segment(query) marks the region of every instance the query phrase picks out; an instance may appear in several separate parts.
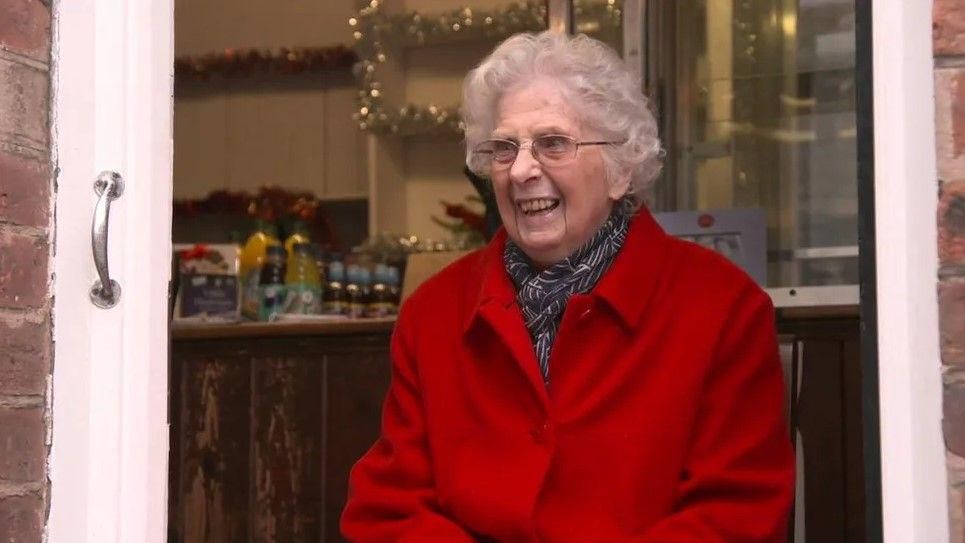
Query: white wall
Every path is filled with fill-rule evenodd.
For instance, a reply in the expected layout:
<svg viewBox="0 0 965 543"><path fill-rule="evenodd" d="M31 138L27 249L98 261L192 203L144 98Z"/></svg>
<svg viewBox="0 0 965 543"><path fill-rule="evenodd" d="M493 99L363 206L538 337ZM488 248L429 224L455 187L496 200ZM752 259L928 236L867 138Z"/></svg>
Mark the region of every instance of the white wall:
<svg viewBox="0 0 965 543"><path fill-rule="evenodd" d="M203 80L179 79L175 104L175 197L201 197L216 189L254 190L265 184L308 190L322 197L338 198L365 196L367 188L364 138L350 116L355 109L356 83L348 71L290 76L246 76ZM199 55L235 48L276 48L299 46L328 46L352 43L348 19L352 14L352 0L317 2L293 2L209 0L204 2L181 0L176 3L176 55Z"/></svg>
<svg viewBox="0 0 965 543"><path fill-rule="evenodd" d="M266 0L178 0L175 4L175 55L202 54L232 48L271 48L285 46L324 46L351 43L351 33L347 21L353 14L354 0L297 1L285 2Z"/></svg>
<svg viewBox="0 0 965 543"><path fill-rule="evenodd" d="M305 189L324 197L364 196L366 192L364 140L351 117L355 101L355 83L346 73L336 79L331 73L305 75L180 82L175 103L175 197L199 197L221 188L253 191L263 185L272 184L293 189Z"/></svg>

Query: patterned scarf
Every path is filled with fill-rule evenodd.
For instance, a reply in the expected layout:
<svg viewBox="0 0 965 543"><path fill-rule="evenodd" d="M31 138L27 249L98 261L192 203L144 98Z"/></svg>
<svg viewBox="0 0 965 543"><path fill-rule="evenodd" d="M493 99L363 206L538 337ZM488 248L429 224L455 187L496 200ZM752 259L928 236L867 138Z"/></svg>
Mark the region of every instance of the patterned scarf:
<svg viewBox="0 0 965 543"><path fill-rule="evenodd" d="M532 339L544 382L549 384L549 362L550 354L566 304L572 295L589 292L607 270L624 243L629 226L630 217L623 213L614 213L588 242L570 256L542 271L536 270L522 250L509 239L506 244L504 254L504 263L517 288L517 300L521 308L527 328Z"/></svg>

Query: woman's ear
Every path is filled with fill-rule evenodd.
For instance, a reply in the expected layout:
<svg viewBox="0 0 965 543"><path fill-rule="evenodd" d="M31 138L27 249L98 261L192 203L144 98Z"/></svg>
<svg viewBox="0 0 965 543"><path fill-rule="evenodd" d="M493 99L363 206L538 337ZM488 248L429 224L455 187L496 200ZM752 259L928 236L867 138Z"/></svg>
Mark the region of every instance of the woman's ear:
<svg viewBox="0 0 965 543"><path fill-rule="evenodd" d="M614 181L611 182L609 187L608 194L609 198L614 201L618 201L624 197L628 192L630 187L631 173L627 171L619 174Z"/></svg>

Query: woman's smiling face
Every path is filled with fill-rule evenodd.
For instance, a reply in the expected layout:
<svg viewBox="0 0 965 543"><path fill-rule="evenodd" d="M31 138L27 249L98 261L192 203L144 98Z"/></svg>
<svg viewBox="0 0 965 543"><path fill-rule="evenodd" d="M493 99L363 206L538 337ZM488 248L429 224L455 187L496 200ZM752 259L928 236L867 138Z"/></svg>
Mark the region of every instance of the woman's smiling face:
<svg viewBox="0 0 965 543"><path fill-rule="evenodd" d="M606 180L603 157L599 147L592 146L580 147L575 157L564 164L548 167L534 159L531 148L533 138L550 134L570 136L578 141L598 140L600 135L586 131L556 83L547 79L540 79L509 91L498 103L496 125L492 137L514 141L522 147L511 167L492 172L491 176L501 218L508 235L539 267L550 266L572 254L596 233L610 214L613 204L625 194L629 179L612 184Z"/></svg>

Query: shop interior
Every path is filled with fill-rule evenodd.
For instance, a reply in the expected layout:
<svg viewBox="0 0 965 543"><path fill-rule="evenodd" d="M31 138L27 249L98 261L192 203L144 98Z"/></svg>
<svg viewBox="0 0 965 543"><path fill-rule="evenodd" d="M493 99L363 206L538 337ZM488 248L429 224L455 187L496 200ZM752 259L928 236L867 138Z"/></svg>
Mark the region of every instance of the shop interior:
<svg viewBox="0 0 965 543"><path fill-rule="evenodd" d="M865 541L865 497L858 306L858 231L854 3L847 0L322 0L307 2L178 0L175 6L174 191L171 351L169 529L172 542L279 541L341 541L337 522L346 497L348 469L378 436L380 406L391 375L388 346L397 310L417 284L459 256L484 245L499 223L483 181L465 171L459 112L462 78L498 41L516 32L546 29L563 13L573 32L589 34L615 47L635 70L658 118L665 154L662 176L647 203L667 232L725 253L767 289L775 303L788 394L787 419L798 451L799 483L789 534L795 543Z"/></svg>

